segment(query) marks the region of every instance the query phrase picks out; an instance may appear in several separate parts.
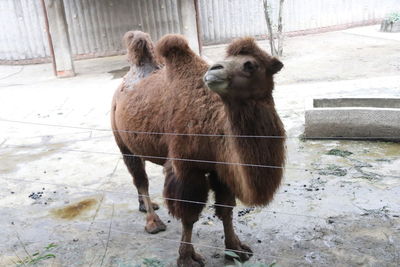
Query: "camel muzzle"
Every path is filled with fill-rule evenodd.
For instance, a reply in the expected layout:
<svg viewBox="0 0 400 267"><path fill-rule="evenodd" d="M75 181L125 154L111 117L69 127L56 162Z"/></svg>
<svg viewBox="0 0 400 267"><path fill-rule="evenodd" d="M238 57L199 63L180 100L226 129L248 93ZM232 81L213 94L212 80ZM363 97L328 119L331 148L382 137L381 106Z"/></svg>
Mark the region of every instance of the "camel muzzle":
<svg viewBox="0 0 400 267"><path fill-rule="evenodd" d="M229 82L227 73L225 68L223 64L221 63L217 63L213 65L212 65L205 74L203 78L204 83L206 84L209 89L217 93L221 94L225 94L227 93L227 89Z"/></svg>

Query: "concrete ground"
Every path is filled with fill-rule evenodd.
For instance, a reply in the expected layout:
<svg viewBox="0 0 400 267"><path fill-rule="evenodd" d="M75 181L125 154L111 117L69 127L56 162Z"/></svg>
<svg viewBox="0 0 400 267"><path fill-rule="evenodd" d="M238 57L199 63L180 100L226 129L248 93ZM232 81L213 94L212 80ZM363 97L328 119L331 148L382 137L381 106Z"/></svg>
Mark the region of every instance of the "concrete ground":
<svg viewBox="0 0 400 267"><path fill-rule="evenodd" d="M0 266L163 266L174 266L180 237L180 223L169 216L163 205L158 213L167 225L167 231L152 236L144 232L145 216L138 211L136 192L110 132L109 111L112 96L127 66L125 58L120 56L75 62L78 76L68 79L53 78L50 64L27 66L0 66L0 179L2 186L0 193ZM289 137L287 142L288 158L284 181L273 202L266 208L247 209L240 205L234 210L235 226L242 241L250 245L255 253L251 261L283 266L400 266L400 143L326 140L322 141L303 140L305 102L311 97L357 96L400 97L400 34L377 32L379 25L341 31L285 39L285 67L277 77L275 96L278 111L283 120ZM220 266L224 264L222 224L213 215L213 208L208 206L195 227L193 238L196 248L206 259L207 266ZM163 174L159 165L147 164L152 196L162 205ZM222 58L225 45L204 48L205 57L214 60ZM266 42L260 42L266 48Z"/></svg>

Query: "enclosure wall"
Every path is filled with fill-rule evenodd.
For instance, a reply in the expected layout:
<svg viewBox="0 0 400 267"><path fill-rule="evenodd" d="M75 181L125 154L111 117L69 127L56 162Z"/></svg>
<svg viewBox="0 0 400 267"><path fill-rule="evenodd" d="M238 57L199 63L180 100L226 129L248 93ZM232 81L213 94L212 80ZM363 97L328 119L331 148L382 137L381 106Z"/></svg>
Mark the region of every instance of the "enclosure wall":
<svg viewBox="0 0 400 267"><path fill-rule="evenodd" d="M121 40L124 33L129 30L137 29L149 32L155 41L167 33L183 33L182 17L178 0L64 0L72 50L75 57L100 56L118 54L123 52ZM354 25L372 23L380 20L388 13L396 10L400 11L400 0L286 0L284 11L284 32L295 32L312 29L319 29L339 25ZM0 62L7 62L46 58L50 56L45 30L44 17L39 0L0 0ZM267 33L263 10L262 0L198 0L201 20L201 30L204 44L222 43L239 36L263 36ZM273 13L276 18L278 0L270 0Z"/></svg>
<svg viewBox="0 0 400 267"><path fill-rule="evenodd" d="M372 23L380 21L386 14L395 11L400 11L400 0L285 0L283 13L284 32L296 32L313 29L319 29L327 27L343 25L359 25ZM264 36L268 33L264 13L263 0L200 0L200 7L202 32L205 44L209 44L222 43L239 36ZM277 22L279 0L269 0L273 17L273 21Z"/></svg>

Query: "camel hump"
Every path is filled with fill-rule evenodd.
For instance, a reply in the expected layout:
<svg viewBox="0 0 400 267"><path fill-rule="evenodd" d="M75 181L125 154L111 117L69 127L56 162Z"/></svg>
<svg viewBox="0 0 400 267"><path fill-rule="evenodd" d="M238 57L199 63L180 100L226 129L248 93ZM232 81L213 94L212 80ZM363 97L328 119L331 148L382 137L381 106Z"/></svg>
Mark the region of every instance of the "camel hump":
<svg viewBox="0 0 400 267"><path fill-rule="evenodd" d="M142 66L146 63L157 65L157 60L154 51L154 46L149 34L139 31L129 31L125 33L123 39L124 43L127 49L128 61L132 64L138 66Z"/></svg>
<svg viewBox="0 0 400 267"><path fill-rule="evenodd" d="M191 56L195 54L194 53L190 48L187 40L182 35L174 34L168 34L159 40L156 46L156 51L158 55L168 60L169 59L173 59L173 58L187 55Z"/></svg>

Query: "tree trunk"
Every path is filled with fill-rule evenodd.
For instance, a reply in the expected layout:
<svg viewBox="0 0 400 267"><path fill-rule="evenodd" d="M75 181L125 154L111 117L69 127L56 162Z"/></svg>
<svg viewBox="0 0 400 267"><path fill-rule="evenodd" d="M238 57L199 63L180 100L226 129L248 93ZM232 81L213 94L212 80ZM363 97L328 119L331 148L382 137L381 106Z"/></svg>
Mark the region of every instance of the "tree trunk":
<svg viewBox="0 0 400 267"><path fill-rule="evenodd" d="M282 56L283 52L283 25L282 21L283 13L283 8L284 0L280 0L279 12L278 19L278 33L277 37L278 41L278 54L277 52L278 57Z"/></svg>
<svg viewBox="0 0 400 267"><path fill-rule="evenodd" d="M275 46L274 37L272 26L269 9L268 0L263 0L264 8L265 19L267 24L269 34L268 35L268 36L270 43L271 54L274 56L278 55L277 54L277 50Z"/></svg>

